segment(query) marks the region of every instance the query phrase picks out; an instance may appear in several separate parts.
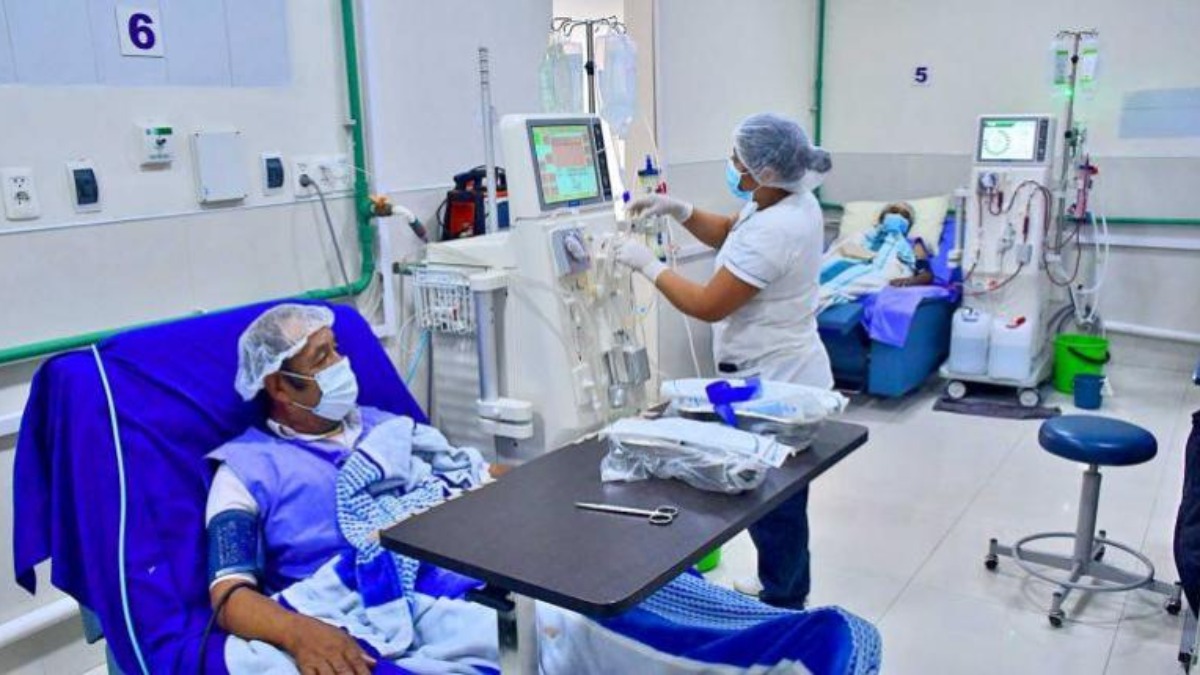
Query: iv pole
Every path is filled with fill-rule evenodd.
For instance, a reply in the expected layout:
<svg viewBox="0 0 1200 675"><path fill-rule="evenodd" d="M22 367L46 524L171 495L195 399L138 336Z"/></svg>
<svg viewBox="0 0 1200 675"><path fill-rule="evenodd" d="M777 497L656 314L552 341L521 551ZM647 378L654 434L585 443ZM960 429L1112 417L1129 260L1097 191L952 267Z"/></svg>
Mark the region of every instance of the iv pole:
<svg viewBox="0 0 1200 675"><path fill-rule="evenodd" d="M560 32L569 38L576 28L583 27L586 33L585 47L586 51L585 69L587 77L588 101L587 108L589 113L597 113L596 71L595 54L595 31L597 26L603 26L619 33L626 33L626 25L615 16L593 19L576 19L568 17L555 17L551 22L551 32Z"/></svg>

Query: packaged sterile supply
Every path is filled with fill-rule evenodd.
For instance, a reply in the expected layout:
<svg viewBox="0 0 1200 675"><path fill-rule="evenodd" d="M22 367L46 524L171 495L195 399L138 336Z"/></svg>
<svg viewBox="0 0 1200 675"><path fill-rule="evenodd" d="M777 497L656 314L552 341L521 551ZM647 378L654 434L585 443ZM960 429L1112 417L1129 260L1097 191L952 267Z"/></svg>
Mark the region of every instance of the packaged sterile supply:
<svg viewBox="0 0 1200 675"><path fill-rule="evenodd" d="M619 420L605 429L600 435L609 443L609 451L601 462L601 477L603 482L636 481L651 478L679 479L698 489L733 494L757 488L765 479L769 469L780 467L796 449L783 444L773 437L739 430L725 425L673 417L651 420L631 418Z"/></svg>
<svg viewBox="0 0 1200 675"><path fill-rule="evenodd" d="M671 412L691 419L733 422L738 429L777 436L787 446L803 450L811 444L822 422L830 416L844 411L849 399L839 393L820 388L769 380L734 380L690 378L662 382L660 396L669 400ZM735 401L714 400L714 394L723 390L734 395Z"/></svg>

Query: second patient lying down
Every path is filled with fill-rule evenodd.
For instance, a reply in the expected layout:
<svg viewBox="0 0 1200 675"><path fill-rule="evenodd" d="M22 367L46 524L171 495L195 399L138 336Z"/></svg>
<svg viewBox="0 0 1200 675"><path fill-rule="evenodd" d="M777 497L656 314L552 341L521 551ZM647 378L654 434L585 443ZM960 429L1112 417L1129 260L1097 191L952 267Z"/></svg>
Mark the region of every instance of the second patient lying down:
<svg viewBox="0 0 1200 675"><path fill-rule="evenodd" d="M900 287L926 285L933 282L928 250L920 240L913 244L907 237L913 221L913 208L906 203L891 203L881 210L875 227L860 234L844 237L833 244L823 257L820 280L820 308L853 301L864 295L877 292L888 286Z"/></svg>

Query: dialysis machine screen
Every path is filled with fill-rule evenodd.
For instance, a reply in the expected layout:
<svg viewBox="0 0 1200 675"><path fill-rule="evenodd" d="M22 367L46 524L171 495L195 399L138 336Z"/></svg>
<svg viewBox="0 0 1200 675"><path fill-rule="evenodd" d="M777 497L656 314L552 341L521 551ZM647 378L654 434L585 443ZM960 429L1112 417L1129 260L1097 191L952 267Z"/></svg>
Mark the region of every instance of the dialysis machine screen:
<svg viewBox="0 0 1200 675"><path fill-rule="evenodd" d="M597 138L592 124L555 122L539 123L530 122L529 133L537 175L539 197L544 211L558 207L576 206L604 201L608 193L606 169L601 155L603 140Z"/></svg>
<svg viewBox="0 0 1200 675"><path fill-rule="evenodd" d="M978 145L976 158L978 162L1017 163L1039 163L1046 161L1046 153L1048 122L1045 118L1029 117L985 117L980 120Z"/></svg>

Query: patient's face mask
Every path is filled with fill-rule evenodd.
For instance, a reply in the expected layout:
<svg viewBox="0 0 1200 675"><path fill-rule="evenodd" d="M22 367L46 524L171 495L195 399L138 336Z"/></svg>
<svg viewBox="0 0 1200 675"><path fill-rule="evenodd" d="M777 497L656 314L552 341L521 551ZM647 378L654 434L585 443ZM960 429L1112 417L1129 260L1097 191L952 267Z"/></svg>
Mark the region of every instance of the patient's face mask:
<svg viewBox="0 0 1200 675"><path fill-rule="evenodd" d="M739 172L732 159L728 159L725 171L726 182L730 191L736 198L744 200L750 200L753 195L753 190L742 190L739 185L744 174Z"/></svg>
<svg viewBox="0 0 1200 675"><path fill-rule="evenodd" d="M902 236L906 236L910 228L910 221L905 217L896 213L890 213L885 215L880 225L881 232L888 234L894 233Z"/></svg>
<svg viewBox="0 0 1200 675"><path fill-rule="evenodd" d="M331 421L341 421L356 407L358 394L358 385L348 357L344 357L335 363L311 376L285 371L280 371L294 377L316 382L321 392L321 397L316 406L309 408L298 403L292 402L298 407L305 409L322 418Z"/></svg>

